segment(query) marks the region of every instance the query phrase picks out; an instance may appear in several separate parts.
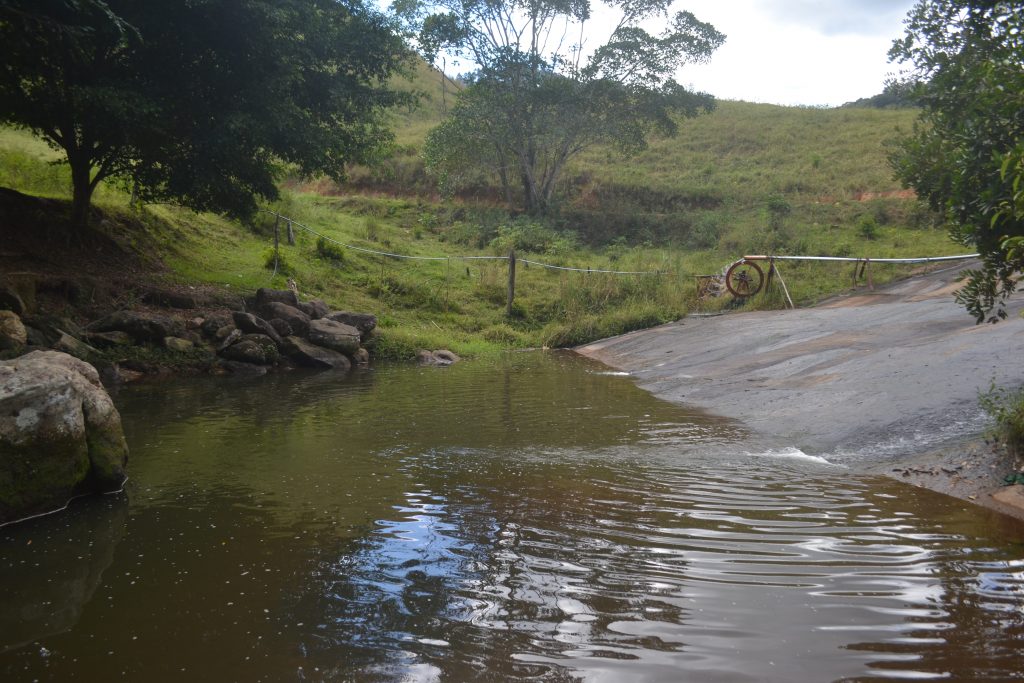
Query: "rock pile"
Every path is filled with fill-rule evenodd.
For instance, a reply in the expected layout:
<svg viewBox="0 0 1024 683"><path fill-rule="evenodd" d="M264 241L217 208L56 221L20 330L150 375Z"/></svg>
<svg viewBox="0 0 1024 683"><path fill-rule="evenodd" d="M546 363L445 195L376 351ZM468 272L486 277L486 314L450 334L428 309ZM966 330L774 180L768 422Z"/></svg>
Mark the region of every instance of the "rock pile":
<svg viewBox="0 0 1024 683"><path fill-rule="evenodd" d="M316 368L345 370L369 362L367 346L371 343L377 320L372 314L332 310L321 300L300 301L294 291L261 288L234 311L219 311L184 319L181 313L165 313L148 310L121 310L79 328L72 320L52 315L27 315L23 304L13 292L0 289L0 352L39 349L55 349L87 361L95 359L101 349L114 349L140 345L160 347L173 353L203 355L203 351L216 359L211 365L215 371L262 375L269 367L296 365ZM146 371L145 364L126 360L105 370L104 381L131 381ZM154 301L164 301L159 297L149 297Z"/></svg>

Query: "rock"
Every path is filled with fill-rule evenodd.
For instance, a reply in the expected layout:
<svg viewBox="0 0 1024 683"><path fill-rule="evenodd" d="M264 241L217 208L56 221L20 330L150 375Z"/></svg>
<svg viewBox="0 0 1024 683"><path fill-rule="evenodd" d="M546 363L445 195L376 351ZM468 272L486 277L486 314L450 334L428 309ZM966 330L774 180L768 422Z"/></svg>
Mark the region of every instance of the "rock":
<svg viewBox="0 0 1024 683"><path fill-rule="evenodd" d="M234 326L233 315L224 313L213 313L205 318L199 327L202 334L208 338L215 338L219 330L226 326Z"/></svg>
<svg viewBox="0 0 1024 683"><path fill-rule="evenodd" d="M25 325L26 331L27 345L35 347L49 348L52 342L40 331L33 327Z"/></svg>
<svg viewBox="0 0 1024 683"><path fill-rule="evenodd" d="M282 353L299 365L324 369L329 368L344 370L350 369L351 363L347 357L339 352L312 344L299 337L293 335L285 338L282 343L281 348Z"/></svg>
<svg viewBox="0 0 1024 683"><path fill-rule="evenodd" d="M77 339L84 339L85 333L81 327L69 318L51 315L26 316L23 320L26 326L32 328L37 331L38 335L33 334L33 342L40 346L50 347L55 344L62 334L68 334Z"/></svg>
<svg viewBox="0 0 1024 683"><path fill-rule="evenodd" d="M117 331L109 332L88 332L84 334L83 340L95 347L104 349L130 345L134 343L134 339L130 335L125 332Z"/></svg>
<svg viewBox="0 0 1024 683"><path fill-rule="evenodd" d="M230 360L261 365L270 365L277 361L279 354L277 345L269 336L258 334L248 334L242 336L238 341L219 352L222 357Z"/></svg>
<svg viewBox="0 0 1024 683"><path fill-rule="evenodd" d="M260 288L256 291L255 302L255 307L257 311L262 313L270 303L278 303L290 306L294 308L298 308L298 300L295 292L288 290L275 290L267 288ZM263 316L268 318L273 316Z"/></svg>
<svg viewBox="0 0 1024 683"><path fill-rule="evenodd" d="M224 337L219 347L215 351L219 354L226 349L241 339L243 333L236 328L231 328L230 332Z"/></svg>
<svg viewBox="0 0 1024 683"><path fill-rule="evenodd" d="M85 492L118 490L124 482L127 451L119 414L100 382L97 371L90 365L69 355L53 351L35 351L15 359L0 362L0 523L61 507L70 497Z"/></svg>
<svg viewBox="0 0 1024 683"><path fill-rule="evenodd" d="M194 343L190 340L178 337L169 336L163 339L163 347L174 352L182 353L190 351L194 348Z"/></svg>
<svg viewBox="0 0 1024 683"><path fill-rule="evenodd" d="M266 321L273 327L280 337L286 337L292 335L294 332L289 324L279 318L274 318Z"/></svg>
<svg viewBox="0 0 1024 683"><path fill-rule="evenodd" d="M69 354L79 359L87 361L98 353L95 348L65 333L63 333L57 341L52 346L53 350Z"/></svg>
<svg viewBox="0 0 1024 683"><path fill-rule="evenodd" d="M123 367L117 363L104 367L100 372L101 382L106 386L113 386L136 381L144 377L145 373Z"/></svg>
<svg viewBox="0 0 1024 683"><path fill-rule="evenodd" d="M0 310L0 351L19 349L25 346L28 341L28 337L26 329L19 315L13 311L7 310Z"/></svg>
<svg viewBox="0 0 1024 683"><path fill-rule="evenodd" d="M236 327L244 333L253 334L261 334L270 337L278 345L281 341L281 337L272 325L266 321L250 313L242 312L234 312L231 316Z"/></svg>
<svg viewBox="0 0 1024 683"><path fill-rule="evenodd" d="M271 302L266 305L264 319L270 319L277 318L283 320L291 327L295 336L305 337L308 333L310 321L310 317L299 309L279 302Z"/></svg>
<svg viewBox="0 0 1024 683"><path fill-rule="evenodd" d="M0 287L0 310L7 310L12 312L19 316L24 315L26 308L23 300L16 292L8 287Z"/></svg>
<svg viewBox="0 0 1024 683"><path fill-rule="evenodd" d="M238 329L232 324L228 324L218 329L213 336L214 340L223 342L230 334ZM240 335L242 331L238 331Z"/></svg>
<svg viewBox="0 0 1024 683"><path fill-rule="evenodd" d="M352 354L360 348L360 338L359 331L352 326L326 319L312 320L309 324L309 332L308 337L310 342L319 346L331 349L348 355Z"/></svg>
<svg viewBox="0 0 1024 683"><path fill-rule="evenodd" d="M428 350L419 350L417 353L417 362L422 365L427 365L446 366L451 365L462 359L451 351L445 350L430 351Z"/></svg>
<svg viewBox="0 0 1024 683"><path fill-rule="evenodd" d="M361 337L364 341L372 331L376 328L377 322L377 317L371 314L341 311L328 313L325 317L331 320L355 327L360 333Z"/></svg>
<svg viewBox="0 0 1024 683"><path fill-rule="evenodd" d="M356 365L365 366L369 364L370 358L369 352L364 348L360 348L351 354L351 359Z"/></svg>
<svg viewBox="0 0 1024 683"><path fill-rule="evenodd" d="M434 350L433 355L438 364L445 365L453 364L458 362L462 359L456 354L448 350L443 349L441 350Z"/></svg>
<svg viewBox="0 0 1024 683"><path fill-rule="evenodd" d="M325 317L330 311L329 307L321 300L315 299L308 302L298 302L297 307L305 313L313 320L319 319Z"/></svg>
<svg viewBox="0 0 1024 683"><path fill-rule="evenodd" d="M94 332L121 331L128 333L136 340L160 343L166 337L181 337L184 333L184 326L179 320L166 316L134 311L118 311L88 325L87 330Z"/></svg>

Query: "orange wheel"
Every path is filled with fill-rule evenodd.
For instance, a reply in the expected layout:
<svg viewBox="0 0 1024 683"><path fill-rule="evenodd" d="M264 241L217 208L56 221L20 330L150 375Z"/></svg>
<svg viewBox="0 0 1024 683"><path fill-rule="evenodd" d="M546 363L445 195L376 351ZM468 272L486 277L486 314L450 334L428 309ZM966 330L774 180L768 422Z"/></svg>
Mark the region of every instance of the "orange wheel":
<svg viewBox="0 0 1024 683"><path fill-rule="evenodd" d="M762 270L754 261L739 260L726 271L725 279L726 287L733 296L739 298L749 297L758 293L763 286L765 278Z"/></svg>

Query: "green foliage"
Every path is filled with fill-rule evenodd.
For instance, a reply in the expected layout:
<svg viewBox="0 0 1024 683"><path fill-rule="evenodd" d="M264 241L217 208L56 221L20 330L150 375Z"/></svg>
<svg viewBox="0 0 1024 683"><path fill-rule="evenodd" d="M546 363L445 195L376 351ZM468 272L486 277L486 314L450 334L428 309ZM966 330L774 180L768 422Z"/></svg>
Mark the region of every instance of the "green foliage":
<svg viewBox="0 0 1024 683"><path fill-rule="evenodd" d="M497 234L491 241L489 247L497 254L506 254L512 249L538 254L563 255L578 249L578 241L575 235L567 232L559 233L537 221L526 217L519 217L510 223L501 225L497 229Z"/></svg>
<svg viewBox="0 0 1024 683"><path fill-rule="evenodd" d="M601 143L629 154L642 150L653 132L671 136L677 132L679 118L695 116L714 107L711 96L687 91L672 79L684 63L705 61L726 37L685 11L669 15L667 2L648 0L632 3L601 2L620 19L604 45L583 44L594 39L589 20L597 5L589 0L568 4L555 0L534 0L525 6L512 0L401 0L393 5L396 15L409 27L425 57L432 62L442 50L471 60L480 67L469 79L448 119L428 135L424 150L428 169L438 176L441 186L450 191L498 178L506 201L533 214L547 213L555 204L557 184L569 160L588 148ZM659 21L664 31L652 36L643 26ZM555 34L564 36L558 46L547 42Z"/></svg>
<svg viewBox="0 0 1024 683"><path fill-rule="evenodd" d="M879 232L878 224L876 220L873 216L867 215L862 217L858 222L857 229L859 235L867 240L874 240L878 238Z"/></svg>
<svg viewBox="0 0 1024 683"><path fill-rule="evenodd" d="M979 401L982 407L995 421L995 435L1007 448L1012 454L1019 457L1024 455L1024 389L1013 391L997 387L993 384L989 392L981 395Z"/></svg>
<svg viewBox="0 0 1024 683"><path fill-rule="evenodd" d="M889 57L912 64L914 70L909 79L915 100L922 106L921 120L912 134L901 139L890 159L900 179L926 200L932 209L944 215L953 239L982 253L983 268L969 271L967 284L956 297L978 321L995 322L1006 316L1004 303L1016 286L1013 274L1024 269L1024 260L1013 258L1003 246L1008 238L1024 236L1024 214L1019 209L1019 160L1024 141L1024 61L1024 8L1018 3L979 3L968 0L920 0L907 17L905 38L895 41Z"/></svg>
<svg viewBox="0 0 1024 683"><path fill-rule="evenodd" d="M346 257L344 248L334 242L328 240L322 236L317 239L316 246L316 254L321 258L331 262L337 266L344 264Z"/></svg>
<svg viewBox="0 0 1024 683"><path fill-rule="evenodd" d="M75 2L11 0L0 6L0 121L25 127L64 153L71 170L74 224L84 224L94 188L106 178L120 178L146 201L175 200L198 210L215 210L246 217L255 211L257 197L274 198L282 161L307 174L322 173L341 178L347 161L370 161L388 139L382 110L404 98L380 83L401 64L406 52L384 18L352 0L253 0L243 3L215 0L194 3L81 0Z"/></svg>
<svg viewBox="0 0 1024 683"><path fill-rule="evenodd" d="M268 270L276 271L279 275L286 276L294 274L295 270L288 260L284 251L280 249L276 250L272 247L267 247L262 254L263 266Z"/></svg>

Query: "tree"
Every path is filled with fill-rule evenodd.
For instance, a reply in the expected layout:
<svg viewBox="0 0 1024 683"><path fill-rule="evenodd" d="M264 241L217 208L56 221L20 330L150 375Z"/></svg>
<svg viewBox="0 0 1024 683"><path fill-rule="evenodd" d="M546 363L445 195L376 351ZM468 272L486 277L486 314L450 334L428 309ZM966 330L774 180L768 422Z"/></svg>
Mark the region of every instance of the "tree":
<svg viewBox="0 0 1024 683"><path fill-rule="evenodd" d="M402 97L383 85L390 74L401 67L409 52L382 15L365 9L357 0L195 0L191 2L139 2L131 0L7 0L0 8L0 121L26 127L66 154L73 183L72 222L84 226L94 188L106 178L120 178L135 185L144 200L174 200L197 210L213 210L239 216L251 215L259 198L277 197L276 179L286 163L307 174L322 173L341 179L347 162L366 162L390 139L381 112Z"/></svg>
<svg viewBox="0 0 1024 683"><path fill-rule="evenodd" d="M1020 239L1024 234L1024 205L1020 193L1024 171L1020 161L1024 147L1024 10L1019 3L972 0L920 0L907 16L905 37L894 42L889 58L912 65L907 78L922 112L912 134L900 140L890 159L899 178L945 218L952 237L963 245L977 249L984 263L981 269L967 271L967 281L956 297L978 321L995 322L1006 316L1005 300L1015 289L1014 273L1024 269Z"/></svg>
<svg viewBox="0 0 1024 683"><path fill-rule="evenodd" d="M643 149L651 132L673 135L678 131L678 116L694 116L715 106L712 96L688 91L672 79L683 64L706 60L724 41L724 36L686 11L669 15L669 0L602 0L618 17L606 43L589 49L593 4L588 0L399 0L394 6L396 12L415 32L417 44L428 60L444 51L477 65L449 118L428 136L425 154L429 168L454 187L486 174L496 175L510 204L518 187L521 205L529 213L543 213L551 207L558 179L570 159L594 144L609 143L627 155ZM653 36L642 25L661 22L665 29Z"/></svg>

